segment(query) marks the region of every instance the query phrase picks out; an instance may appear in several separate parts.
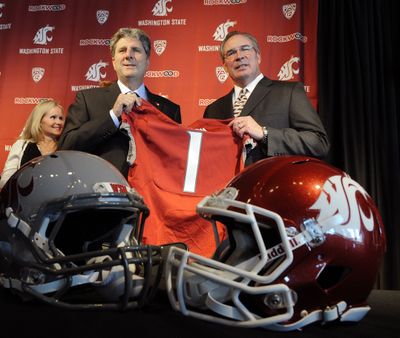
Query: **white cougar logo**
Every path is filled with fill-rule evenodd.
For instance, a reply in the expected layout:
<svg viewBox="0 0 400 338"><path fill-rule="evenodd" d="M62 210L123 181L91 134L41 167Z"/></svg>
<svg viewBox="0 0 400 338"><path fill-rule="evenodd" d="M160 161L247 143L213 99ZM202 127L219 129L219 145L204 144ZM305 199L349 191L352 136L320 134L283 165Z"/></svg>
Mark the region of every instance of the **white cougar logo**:
<svg viewBox="0 0 400 338"><path fill-rule="evenodd" d="M172 12L173 7L167 8L167 4L168 2L172 2L172 0L159 0L155 5L152 10L152 12L154 16L167 16L167 12L168 13Z"/></svg>
<svg viewBox="0 0 400 338"><path fill-rule="evenodd" d="M295 69L293 66L294 63L299 63L301 58L292 56L290 60L285 63L284 64L281 68L278 74L278 79L282 81L287 80L294 78L294 75L299 73L299 68Z"/></svg>
<svg viewBox="0 0 400 338"><path fill-rule="evenodd" d="M217 41L223 41L223 40L226 36L228 33L228 28L232 27L238 22L230 21L229 18L226 22L219 25L213 35L214 40Z"/></svg>
<svg viewBox="0 0 400 338"><path fill-rule="evenodd" d="M55 28L48 25L45 25L47 26L41 28L37 31L33 40L34 44L45 45L47 45L47 42L51 42L53 39L54 38L47 35L48 33L53 31Z"/></svg>
<svg viewBox="0 0 400 338"><path fill-rule="evenodd" d="M91 65L89 69L85 75L86 76L86 80L90 81L97 82L106 77L106 73L101 73L101 68L107 67L108 63L104 62L101 59L99 62Z"/></svg>
<svg viewBox="0 0 400 338"><path fill-rule="evenodd" d="M6 6L5 5L4 3L0 3L0 9ZM2 17L3 13L0 13L0 19Z"/></svg>
<svg viewBox="0 0 400 338"><path fill-rule="evenodd" d="M363 210L357 199L356 194L360 194L363 198L368 199L370 198L367 192L355 181L348 176L343 176L337 175L329 178L324 184L320 195L317 200L309 209L319 210L319 214L317 220L320 224L324 224L324 220L334 217L335 215L339 215L341 220L340 224L336 224L332 227L336 233L351 239L360 240L360 231L362 224L368 231L372 231L374 227L374 219L372 210ZM330 229L325 229L328 233Z"/></svg>

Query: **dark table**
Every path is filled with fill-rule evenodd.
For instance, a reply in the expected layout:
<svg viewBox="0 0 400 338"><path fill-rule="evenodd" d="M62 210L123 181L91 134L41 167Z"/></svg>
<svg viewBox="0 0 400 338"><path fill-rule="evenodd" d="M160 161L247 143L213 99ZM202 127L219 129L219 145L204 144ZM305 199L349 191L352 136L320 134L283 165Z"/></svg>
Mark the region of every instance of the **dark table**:
<svg viewBox="0 0 400 338"><path fill-rule="evenodd" d="M292 337L305 338L313 337L325 338L334 337L391 338L400 338L400 291L384 290L373 290L369 298L369 303L372 309L362 321L354 324L342 324L338 323L322 326L318 324L307 327L301 331L287 332L276 332L260 329L237 328L215 324L184 316L170 307L167 297L160 291L152 303L140 310L130 310L123 312L103 311L77 311L64 309L37 302L23 302L7 290L0 288L0 338L21 337L33 338L40 337L77 337L108 337L112 338L121 337L127 338L146 337L183 337L187 338L202 337L206 338L217 337L221 338L230 337L250 338L255 337Z"/></svg>

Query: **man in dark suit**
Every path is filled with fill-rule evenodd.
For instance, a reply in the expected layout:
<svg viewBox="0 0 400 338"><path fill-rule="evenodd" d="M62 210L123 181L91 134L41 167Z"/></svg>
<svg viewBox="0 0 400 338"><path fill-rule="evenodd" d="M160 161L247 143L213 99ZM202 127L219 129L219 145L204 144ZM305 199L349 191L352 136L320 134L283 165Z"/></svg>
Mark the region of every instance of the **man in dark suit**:
<svg viewBox="0 0 400 338"><path fill-rule="evenodd" d="M151 46L150 40L146 33L140 29L126 28L120 28L110 40L110 46L113 66L117 75L118 81L108 86L84 90L77 93L75 101L69 108L64 131L59 141L59 149L68 149L84 151L97 155L109 161L127 178L129 168L128 155L130 138L124 130L120 128L121 122L121 115L123 111L129 112L134 105L141 105L141 98L145 99L176 122L181 123L180 107L168 99L151 93L143 83L145 73L148 68Z"/></svg>
<svg viewBox="0 0 400 338"><path fill-rule="evenodd" d="M205 108L204 117L220 119L234 118L230 123L234 132L243 137L247 134L257 145L249 152L246 161L246 166L266 157L281 155L307 155L322 158L326 156L330 146L326 132L318 115L307 98L302 82L287 82L270 80L261 73L259 66L261 62L261 56L257 40L250 34L242 32L234 31L228 34L222 43L220 51L224 67L233 81L234 89ZM241 97L242 90L246 91Z"/></svg>

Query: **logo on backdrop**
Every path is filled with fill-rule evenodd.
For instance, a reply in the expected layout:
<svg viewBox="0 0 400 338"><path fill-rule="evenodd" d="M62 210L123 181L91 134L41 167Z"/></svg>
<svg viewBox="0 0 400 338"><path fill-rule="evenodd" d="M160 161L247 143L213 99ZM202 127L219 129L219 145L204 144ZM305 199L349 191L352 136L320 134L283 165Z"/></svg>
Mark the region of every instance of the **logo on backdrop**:
<svg viewBox="0 0 400 338"><path fill-rule="evenodd" d="M213 34L214 41L223 41L227 34L228 34L228 30L229 28L234 26L238 22L233 22L228 19L225 23L222 23L218 26ZM219 45L201 45L199 46L198 47L198 51L201 52L217 52L221 49Z"/></svg>
<svg viewBox="0 0 400 338"><path fill-rule="evenodd" d="M92 45L99 46L109 46L110 44L110 39L103 39L91 38L89 39L81 39L79 42L79 46L94 46Z"/></svg>
<svg viewBox="0 0 400 338"><path fill-rule="evenodd" d="M98 10L97 9L96 16L98 23L102 25L103 24L108 20L109 15L109 11L107 10Z"/></svg>
<svg viewBox="0 0 400 338"><path fill-rule="evenodd" d="M221 5L234 5L243 4L247 2L247 0L203 0L203 4L206 6Z"/></svg>
<svg viewBox="0 0 400 338"><path fill-rule="evenodd" d="M172 4L172 0L159 0L154 6L152 10L153 15L156 16L167 16L167 13L171 13L173 9L173 7L167 7L167 3L171 2Z"/></svg>
<svg viewBox="0 0 400 338"><path fill-rule="evenodd" d="M292 4L283 5L282 7L282 11L285 18L289 20L292 18L296 11L296 3L290 3Z"/></svg>
<svg viewBox="0 0 400 338"><path fill-rule="evenodd" d="M45 71L45 69L41 67L36 67L32 68L32 79L33 79L35 83L37 83L43 78Z"/></svg>
<svg viewBox="0 0 400 338"><path fill-rule="evenodd" d="M306 43L308 39L307 36L303 36L300 32L296 32L291 34L279 36L275 35L268 35L267 38L267 42L272 43L286 43L294 40L298 40L304 43Z"/></svg>
<svg viewBox="0 0 400 338"><path fill-rule="evenodd" d="M8 24L0 24L0 30L4 30L11 29L11 23L6 23ZM6 6L5 3L0 3L0 10ZM0 13L0 19L3 15L3 13L1 10Z"/></svg>
<svg viewBox="0 0 400 338"><path fill-rule="evenodd" d="M47 11L51 11L55 12L62 11L66 9L66 5L64 4L55 4L51 5L31 5L28 7L28 11L30 12Z"/></svg>
<svg viewBox="0 0 400 338"><path fill-rule="evenodd" d="M160 78L169 77L174 78L179 77L180 74L178 70L155 70L153 71L147 71L146 70L145 77L154 78Z"/></svg>
<svg viewBox="0 0 400 338"><path fill-rule="evenodd" d="M53 37L51 34L55 29L56 27L47 25L40 28L36 33L33 39L33 44L44 46L53 41ZM64 49L63 47L51 48L38 47L34 48L19 48L19 54L63 54Z"/></svg>
<svg viewBox="0 0 400 338"><path fill-rule="evenodd" d="M33 43L35 44L42 45L47 45L47 43L52 41L54 37L50 36L49 37L49 33L53 31L56 28L48 25L46 25L46 26L39 29L36 33L33 39Z"/></svg>
<svg viewBox="0 0 400 338"><path fill-rule="evenodd" d="M162 19L156 19L158 20L148 19L138 20L138 26L167 26L172 25L176 26L181 25L187 25L187 19L183 18L177 19L178 18L169 19L166 18ZM174 10L172 5L167 5L170 1L172 4L172 0L158 0L155 4L152 10L153 16L165 17Z"/></svg>
<svg viewBox="0 0 400 338"><path fill-rule="evenodd" d="M231 26L232 27L238 23L234 21L230 21L229 18L226 22L219 25L213 35L214 40L217 41L223 41L223 40L226 36L228 34L228 30Z"/></svg>
<svg viewBox="0 0 400 338"><path fill-rule="evenodd" d="M87 81L99 82L100 80L105 78L107 74L101 72L102 68L104 68L109 65L108 64L107 62L103 62L101 59L98 63L95 63L90 66L86 74L85 75Z"/></svg>
<svg viewBox="0 0 400 338"><path fill-rule="evenodd" d="M157 55L161 55L165 50L167 45L167 40L155 40L153 43L154 49Z"/></svg>
<svg viewBox="0 0 400 338"><path fill-rule="evenodd" d="M43 101L44 100L51 99L47 97L14 97L14 104L19 104L23 105L26 104L32 105L30 104L37 104Z"/></svg>
<svg viewBox="0 0 400 338"><path fill-rule="evenodd" d="M292 56L289 61L285 62L281 68L278 74L278 80L284 81L286 80L290 80L294 78L294 75L297 75L299 72L299 67L295 68L294 65L299 63L301 58Z"/></svg>
<svg viewBox="0 0 400 338"><path fill-rule="evenodd" d="M217 66L215 72L216 70L216 74L217 78L222 85L227 79L228 77L228 74L222 66Z"/></svg>
<svg viewBox="0 0 400 338"><path fill-rule="evenodd" d="M215 98L211 99L207 98L199 98L198 103L199 106L207 106L214 102L215 101L217 100Z"/></svg>

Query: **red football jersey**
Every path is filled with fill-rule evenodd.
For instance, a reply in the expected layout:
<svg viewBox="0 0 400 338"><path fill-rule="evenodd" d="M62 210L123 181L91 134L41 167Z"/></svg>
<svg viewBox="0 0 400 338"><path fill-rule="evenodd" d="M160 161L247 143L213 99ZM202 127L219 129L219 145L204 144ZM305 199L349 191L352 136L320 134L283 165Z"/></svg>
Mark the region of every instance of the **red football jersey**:
<svg viewBox="0 0 400 338"><path fill-rule="evenodd" d="M223 188L243 167L242 155L243 147L242 140L234 135L226 120L206 119L201 119L186 127L177 123L144 100L142 106L123 116L123 121L128 122L130 126L130 130L136 144L136 158L130 169L128 181L143 197L146 204L151 211L145 225L143 243L158 245L176 242L183 242L194 252L209 257L213 254L216 248L212 224L196 214L196 205L203 197ZM225 228L220 224L218 231L221 239L225 239Z"/></svg>

